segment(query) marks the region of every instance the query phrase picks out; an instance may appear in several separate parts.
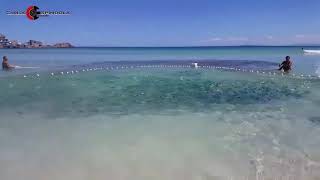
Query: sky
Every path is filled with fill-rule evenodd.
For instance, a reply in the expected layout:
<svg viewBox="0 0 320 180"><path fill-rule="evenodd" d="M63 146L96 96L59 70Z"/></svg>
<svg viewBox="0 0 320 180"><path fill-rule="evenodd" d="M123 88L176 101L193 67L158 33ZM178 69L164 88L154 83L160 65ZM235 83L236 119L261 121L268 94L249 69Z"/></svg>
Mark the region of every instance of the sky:
<svg viewBox="0 0 320 180"><path fill-rule="evenodd" d="M247 45L281 45L304 44L320 44L320 0L86 0L0 0L0 19L1 27L0 32L10 39L24 42L30 39L39 40L46 43L69 42L77 46L202 46ZM71 11L71 16L58 16L42 17L35 21L28 20L26 16L7 16L5 11L24 10L31 5L36 5L42 10Z"/></svg>

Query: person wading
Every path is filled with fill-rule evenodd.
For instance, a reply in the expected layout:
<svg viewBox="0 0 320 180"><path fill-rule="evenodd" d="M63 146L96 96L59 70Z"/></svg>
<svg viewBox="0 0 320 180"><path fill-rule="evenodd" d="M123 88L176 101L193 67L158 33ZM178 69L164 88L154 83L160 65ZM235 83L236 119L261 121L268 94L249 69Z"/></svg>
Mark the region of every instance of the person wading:
<svg viewBox="0 0 320 180"><path fill-rule="evenodd" d="M291 71L292 69L292 61L290 60L290 56L286 56L286 60L282 62L279 66L281 68L277 69L281 71L282 70L287 73Z"/></svg>
<svg viewBox="0 0 320 180"><path fill-rule="evenodd" d="M2 67L3 70L10 70L15 68L15 66L10 65L8 61L9 61L7 57L5 56L3 56Z"/></svg>

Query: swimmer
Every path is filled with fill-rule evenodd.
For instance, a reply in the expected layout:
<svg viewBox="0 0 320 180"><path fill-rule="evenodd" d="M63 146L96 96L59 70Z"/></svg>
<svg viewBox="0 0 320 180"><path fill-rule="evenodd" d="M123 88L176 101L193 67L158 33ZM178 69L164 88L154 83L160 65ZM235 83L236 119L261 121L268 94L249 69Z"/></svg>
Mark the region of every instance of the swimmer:
<svg viewBox="0 0 320 180"><path fill-rule="evenodd" d="M292 71L292 62L290 60L290 56L286 56L286 60L282 62L279 66L281 68L277 69L281 71L282 70L286 73L288 73L291 69Z"/></svg>
<svg viewBox="0 0 320 180"><path fill-rule="evenodd" d="M10 65L8 61L8 58L5 56L3 56L2 67L3 70L8 70L16 68L15 67L15 66Z"/></svg>

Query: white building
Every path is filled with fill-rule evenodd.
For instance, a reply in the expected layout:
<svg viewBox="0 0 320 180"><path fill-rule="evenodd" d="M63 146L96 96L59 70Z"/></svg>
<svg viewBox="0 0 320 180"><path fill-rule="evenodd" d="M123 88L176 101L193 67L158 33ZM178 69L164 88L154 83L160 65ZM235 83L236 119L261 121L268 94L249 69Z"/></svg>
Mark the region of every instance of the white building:
<svg viewBox="0 0 320 180"><path fill-rule="evenodd" d="M0 46L2 47L6 47L10 45L8 44L10 44L8 39L6 39L6 37L4 35L0 34Z"/></svg>

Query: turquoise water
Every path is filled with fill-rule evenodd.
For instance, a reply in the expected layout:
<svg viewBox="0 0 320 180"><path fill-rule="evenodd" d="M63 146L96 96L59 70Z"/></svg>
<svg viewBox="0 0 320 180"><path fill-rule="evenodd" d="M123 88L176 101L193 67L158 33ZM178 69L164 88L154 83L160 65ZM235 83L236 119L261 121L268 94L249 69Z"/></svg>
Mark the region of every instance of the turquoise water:
<svg viewBox="0 0 320 180"><path fill-rule="evenodd" d="M283 60L285 56L289 55L293 58L295 72L303 73L309 73L313 74L317 71L320 64L319 56L304 55L300 47L247 47L201 47L179 48L85 48L63 49L0 49L0 55L5 55L9 57L11 63L23 66L36 66L45 69L77 64L84 64L96 62L115 61L139 61L162 60L245 60L254 60L275 62L279 63ZM303 47L306 49L320 49L320 47Z"/></svg>
<svg viewBox="0 0 320 180"><path fill-rule="evenodd" d="M276 68L277 59L290 52L296 63L305 65L300 71L305 73L316 74L317 56L306 56L300 53L298 48L273 48L251 49L243 46L244 50L233 48L212 49L182 48L172 50L167 48L153 49L101 49L39 50L1 50L15 63L41 67L30 74L24 71L25 79L20 72L2 72L0 95L0 180L37 179L87 180L96 179L182 179L316 179L320 177L320 111L320 82L319 78L314 78L276 74L268 74L267 70ZM193 69L187 66L195 60L201 61L201 65L209 64L213 66L235 67L246 70L255 69L266 74L247 71L224 70L209 68ZM147 67L136 67L149 64L167 66ZM241 59L251 61L229 61ZM217 58L224 61L211 61ZM151 60L169 60L167 61L149 61ZM303 63L309 59L312 63ZM101 66L105 69L94 69ZM125 62L109 62L122 60ZM180 66L172 67L172 63Z"/></svg>

